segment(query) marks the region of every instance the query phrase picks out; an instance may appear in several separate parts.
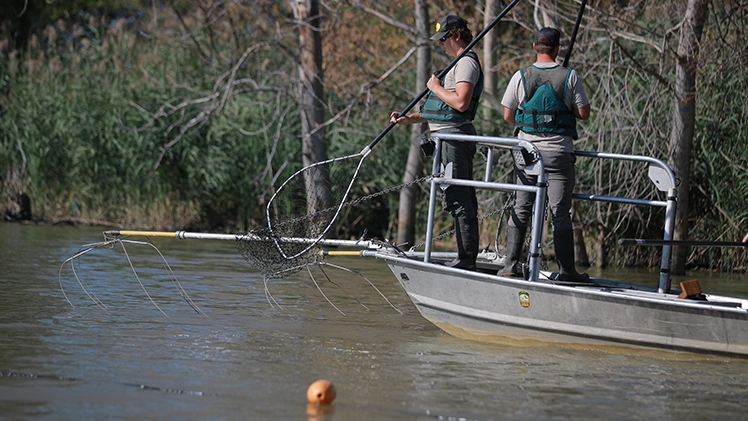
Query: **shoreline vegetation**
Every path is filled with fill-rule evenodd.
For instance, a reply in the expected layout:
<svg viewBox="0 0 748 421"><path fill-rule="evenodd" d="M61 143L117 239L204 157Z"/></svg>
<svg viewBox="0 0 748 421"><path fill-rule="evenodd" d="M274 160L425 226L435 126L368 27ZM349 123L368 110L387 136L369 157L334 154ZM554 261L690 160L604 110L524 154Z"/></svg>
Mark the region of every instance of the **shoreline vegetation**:
<svg viewBox="0 0 748 421"><path fill-rule="evenodd" d="M285 4L264 0L190 8L188 3L123 0L85 10L86 1L68 2L79 6L78 13L42 14L28 27L26 40L18 40L19 22L7 18L0 26L0 211L2 220L31 223L97 225L142 230L240 232L264 225L264 208L279 183L301 168L301 124L298 112L298 35L292 12ZM584 78L593 109L592 119L581 124L577 149L648 155L667 160L672 111L678 29L684 13L684 2L603 2L588 10L570 63ZM730 1L711 4L700 52L697 80L696 124L692 149L689 192L689 238L737 242L748 229L748 141L748 80L744 77L748 53L740 47L748 36L748 5ZM358 152L386 126L389 111L403 108L415 95L415 57L403 60L415 43L409 34L367 9L332 0L325 11L323 46L327 155L332 158ZM617 246L617 238L661 238L662 211L639 209L630 206L575 202L574 222L592 266L658 266L657 248ZM530 63L529 44L517 40L529 39L534 1L520 4L495 30L498 38L495 94L483 104L477 127L482 135L508 136L511 131L493 106L514 71ZM409 144L407 130L394 129L364 164L352 200L402 184ZM618 167L582 159L577 161L577 191L661 198L639 166ZM397 192L365 201L351 210L339 232L340 238L395 238L399 203ZM748 268L748 253L738 248L689 248L687 267L742 271ZM479 197L481 212L481 247L492 242L508 197L484 192ZM474 28L481 28L482 12L471 2L435 2L430 2L431 14L446 10L466 16ZM412 4L392 1L376 6L388 16L412 26ZM417 207L417 238L425 230L425 186L420 186L422 199ZM500 156L495 177L511 180L510 156ZM562 0L559 13L572 23L577 4ZM442 213L437 222L437 233L451 230L450 216ZM434 45L433 68L445 65L445 59ZM481 171L482 158L476 156L476 174Z"/></svg>

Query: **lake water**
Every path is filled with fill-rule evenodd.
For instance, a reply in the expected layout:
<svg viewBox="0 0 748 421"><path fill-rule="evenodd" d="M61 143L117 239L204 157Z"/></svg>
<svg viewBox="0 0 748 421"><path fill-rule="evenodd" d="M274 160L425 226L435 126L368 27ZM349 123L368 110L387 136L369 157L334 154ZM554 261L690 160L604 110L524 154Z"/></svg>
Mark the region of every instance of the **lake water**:
<svg viewBox="0 0 748 421"><path fill-rule="evenodd" d="M268 283L268 291L280 307L266 297L264 282L240 256L230 241L154 239L192 300L208 317L191 310L160 267L157 254L147 246L127 245L128 253L146 290L166 316L152 304L134 276L121 248L99 250L84 257L75 269L87 289L79 286L70 265L60 266L83 245L102 240L101 229L24 225L0 223L0 420L240 420L549 420L594 419L632 420L745 419L748 396L748 361L668 352L636 352L623 349L587 349L546 345L529 346L474 342L449 336L421 317L384 263L373 259L332 257L326 261L360 271L404 314L395 311L361 276L329 267L327 271L335 285L316 274L322 294L306 272ZM698 278L707 292L748 296L748 275L695 274L687 278ZM337 388L337 400L323 413L307 412L306 389L314 380L328 378ZM107 307L105 312L87 297L85 291L94 294ZM656 272L631 271L632 276L650 276L656 285ZM62 294L60 283L73 305ZM338 312L325 297L346 314Z"/></svg>

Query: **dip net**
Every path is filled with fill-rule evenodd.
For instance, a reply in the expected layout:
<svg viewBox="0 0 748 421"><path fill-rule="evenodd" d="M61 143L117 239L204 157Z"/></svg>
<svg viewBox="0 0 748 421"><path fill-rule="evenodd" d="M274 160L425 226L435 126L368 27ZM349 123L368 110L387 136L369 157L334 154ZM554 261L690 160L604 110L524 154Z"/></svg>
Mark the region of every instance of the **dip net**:
<svg viewBox="0 0 748 421"><path fill-rule="evenodd" d="M268 227L260 227L248 233L238 234L236 244L237 250L251 266L260 272L267 278L283 278L301 270L306 266L318 263L323 259L321 247L313 238L305 242L293 242L283 238L275 236Z"/></svg>
<svg viewBox="0 0 748 421"><path fill-rule="evenodd" d="M346 205L346 201L361 166L362 160L356 160L359 154L319 162L303 168L295 173L285 181L271 198L266 208L266 226L257 228L237 239L237 248L240 254L254 267L270 278L280 278L291 274L311 264L317 263L321 258L319 242L329 234L334 234L333 226L342 208Z"/></svg>
<svg viewBox="0 0 748 421"><path fill-rule="evenodd" d="M406 186L430 180L434 175L427 176L364 196L352 199L351 191L364 159L368 153L366 149L360 153L328 160L303 168L289 178L272 197L266 208L267 225L237 236L236 246L239 253L246 259L248 263L269 278L281 278L292 274L310 265L319 263L323 260L322 246L333 243L333 238L337 237L337 227L341 214L348 208L358 203L401 189Z"/></svg>

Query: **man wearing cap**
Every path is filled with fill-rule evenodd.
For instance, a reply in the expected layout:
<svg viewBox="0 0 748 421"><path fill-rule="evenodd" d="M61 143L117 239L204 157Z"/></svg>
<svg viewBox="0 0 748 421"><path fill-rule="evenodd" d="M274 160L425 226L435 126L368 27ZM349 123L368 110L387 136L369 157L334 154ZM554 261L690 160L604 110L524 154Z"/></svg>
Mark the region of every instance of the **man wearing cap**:
<svg viewBox="0 0 748 421"><path fill-rule="evenodd" d="M555 62L559 52L560 31L548 27L538 30L532 47L537 53L536 63L515 73L509 83L502 100L504 108L504 118L514 129L514 136L533 142L540 151L548 178L548 205L551 211L555 254L559 269L558 281L587 282L590 277L584 273L580 274L575 269L573 236L571 216L572 194L575 181L575 161L573 140L577 138L576 119L589 119L591 108L580 77L576 71L565 68ZM498 274L519 276L522 272L518 264L534 201L534 194L518 191L507 230L507 254L502 260L504 267ZM537 177L526 174L515 165L514 172L516 184L535 185Z"/></svg>
<svg viewBox="0 0 748 421"><path fill-rule="evenodd" d="M428 122L431 133L450 133L475 135L476 131L472 123L476 113L483 87L483 75L477 54L470 50L453 66L441 80L432 74L426 85L430 91L419 111L406 115L393 112L390 117L391 122L402 125ZM478 232L477 203L474 187L457 186L451 185L444 191L444 207L454 218L458 252L458 258L446 265L468 270L475 270L478 250ZM430 39L438 42L448 55L454 57L460 56L473 38L465 20L458 16L448 15L436 23L436 32ZM452 177L462 179L473 180L473 158L476 152L475 143L446 140L442 142L440 161L443 165L452 164Z"/></svg>

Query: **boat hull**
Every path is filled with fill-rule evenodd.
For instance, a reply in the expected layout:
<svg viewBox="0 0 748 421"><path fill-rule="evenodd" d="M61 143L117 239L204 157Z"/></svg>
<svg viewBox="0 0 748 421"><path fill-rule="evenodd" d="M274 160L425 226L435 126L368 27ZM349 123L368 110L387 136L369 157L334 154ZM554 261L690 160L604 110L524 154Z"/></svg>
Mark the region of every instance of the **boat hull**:
<svg viewBox="0 0 748 421"><path fill-rule="evenodd" d="M535 339L555 343L571 343L622 344L717 354L748 356L748 304L746 300L712 301L681 299L675 294L658 293L656 289L643 288L611 281L595 280L596 285L560 285L544 282L531 282L515 278L501 277L485 273L464 271L406 258L383 255L393 273L423 316L449 333L462 332L474 338L499 336L519 340Z"/></svg>

